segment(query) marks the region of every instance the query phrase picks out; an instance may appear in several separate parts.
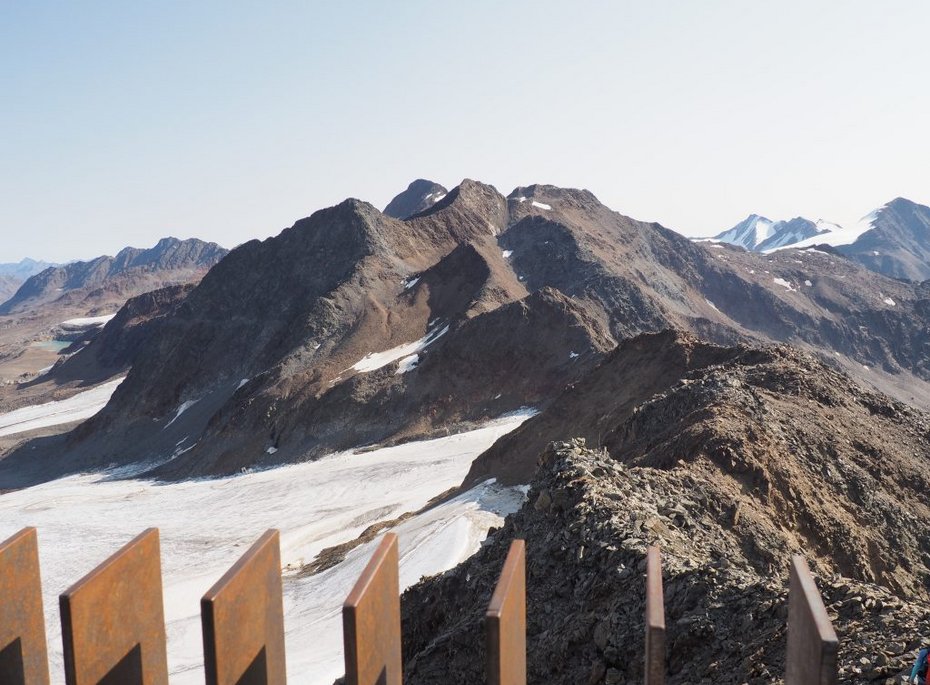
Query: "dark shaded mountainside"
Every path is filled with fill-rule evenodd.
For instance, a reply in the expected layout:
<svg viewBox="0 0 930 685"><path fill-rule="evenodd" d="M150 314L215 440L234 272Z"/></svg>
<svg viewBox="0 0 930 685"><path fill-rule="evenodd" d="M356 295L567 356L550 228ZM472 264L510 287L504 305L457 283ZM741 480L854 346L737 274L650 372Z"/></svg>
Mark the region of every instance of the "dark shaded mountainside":
<svg viewBox="0 0 930 685"><path fill-rule="evenodd" d="M781 683L784 672L787 568L791 553L804 553L819 576L819 586L840 639L840 682L886 682L905 674L926 632L930 578L930 512L925 495L930 484L930 415L859 386L847 376L790 347L716 347L683 333L665 332L629 340L547 410L506 438L509 447L525 444L539 461L526 504L468 562L408 589L402 598L405 682L415 685L483 682L482 617L512 538L527 541L528 682L612 684L642 681L645 551L649 544L663 548L670 682ZM576 424L599 440L571 439ZM563 439L537 451L545 433Z"/></svg>
<svg viewBox="0 0 930 685"><path fill-rule="evenodd" d="M539 185L516 189L506 198L490 186L466 180L429 208L401 222L353 199L303 219L273 239L245 243L219 262L184 299L170 301L157 317L156 332L141 342L127 378L102 412L65 437L30 442L0 461L0 487L12 487L66 472L115 464L146 463L163 479L218 474L312 458L334 450L447 433L527 405L544 408L568 385L579 380L622 339L675 326L715 341L782 340L826 354L866 378L898 377L919 388L930 376L930 287L887 279L833 253L789 251L764 256L725 246L697 244L657 224L636 221L606 208L590 192ZM130 317L116 317L100 335L117 339Z"/></svg>
<svg viewBox="0 0 930 685"><path fill-rule="evenodd" d="M226 254L227 250L214 243L209 243L194 239L163 238L153 248L143 249L129 247L122 250L114 257L104 256L88 261L74 262L60 266L52 266L26 279L13 296L0 306L0 315L26 314L40 307L53 303L65 305L91 304L121 297L123 302L130 296L165 286L195 281Z"/></svg>

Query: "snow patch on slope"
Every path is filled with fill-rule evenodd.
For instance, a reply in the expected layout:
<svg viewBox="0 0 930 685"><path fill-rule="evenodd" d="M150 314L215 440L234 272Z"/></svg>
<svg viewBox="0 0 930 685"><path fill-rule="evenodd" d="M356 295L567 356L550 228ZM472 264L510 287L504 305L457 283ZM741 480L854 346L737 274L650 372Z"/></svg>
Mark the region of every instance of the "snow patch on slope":
<svg viewBox="0 0 930 685"><path fill-rule="evenodd" d="M369 354L352 366L352 369L363 373L374 371L402 358L410 356L419 352L447 333L449 329L448 324L444 328L428 332L426 336L416 341L409 343L381 352Z"/></svg>
<svg viewBox="0 0 930 685"><path fill-rule="evenodd" d="M67 330L83 330L89 328L102 327L117 315L113 314L95 317L87 317L70 319L60 323L61 328Z"/></svg>
<svg viewBox="0 0 930 685"><path fill-rule="evenodd" d="M166 424L163 430L168 428L170 426L186 411L191 407L195 405L199 400L200 399L188 400L182 403L171 420ZM240 382L240 387L242 385Z"/></svg>
<svg viewBox="0 0 930 685"><path fill-rule="evenodd" d="M4 436L87 419L99 412L107 403L115 390L124 379L124 377L106 383L63 400L54 401L44 404L25 407L0 415L0 436Z"/></svg>

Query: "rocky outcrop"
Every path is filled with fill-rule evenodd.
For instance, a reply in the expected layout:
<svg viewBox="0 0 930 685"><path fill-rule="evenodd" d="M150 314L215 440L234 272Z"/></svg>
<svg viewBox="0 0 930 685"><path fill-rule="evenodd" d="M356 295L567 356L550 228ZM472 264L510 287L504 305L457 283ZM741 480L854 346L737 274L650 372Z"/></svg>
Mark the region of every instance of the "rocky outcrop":
<svg viewBox="0 0 930 685"><path fill-rule="evenodd" d="M686 374L671 387L614 416L605 408L605 448L592 449L583 439L551 444L543 453L524 507L495 532L477 555L455 569L414 586L402 597L405 681L414 685L483 682L483 614L512 538L527 540L528 682L611 684L642 680L645 551L648 545L659 545L663 553L670 682L774 683L783 679L786 632L788 560L796 552L808 557L840 640L840 682L889 682L908 672L930 616L925 607L930 572L924 556L930 512L919 503L927 485L929 416L867 391L808 357L786 348L717 350L717 361ZM688 343L693 355L713 355Z"/></svg>

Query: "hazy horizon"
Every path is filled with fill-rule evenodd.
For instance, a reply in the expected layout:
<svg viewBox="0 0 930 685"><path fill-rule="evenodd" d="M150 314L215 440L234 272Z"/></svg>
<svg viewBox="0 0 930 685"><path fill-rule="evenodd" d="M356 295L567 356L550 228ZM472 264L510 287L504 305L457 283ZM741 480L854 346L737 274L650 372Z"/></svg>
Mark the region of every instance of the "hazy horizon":
<svg viewBox="0 0 930 685"><path fill-rule="evenodd" d="M775 220L801 216L848 225L897 196L930 204L927 161L930 156L930 93L924 83L930 48L922 33L930 21L930 4L915 2L786 2L771 6L726 0L691 3L679 0L654 6L626 2L568 5L550 0L499 4L483 1L446 7L415 1L391 7L369 2L348 6L277 2L256 7L218 2L138 4L107 2L50 7L11 4L0 9L0 80L6 97L0 120L6 133L0 151L0 262L16 262L25 257L60 262L114 253L125 246L152 247L161 236L195 237L232 247L252 238L266 238L319 209L356 196L381 208L414 178L425 177L451 188L466 177L492 184L504 193L531 182L588 188L613 210L694 236L715 235L755 212Z"/></svg>

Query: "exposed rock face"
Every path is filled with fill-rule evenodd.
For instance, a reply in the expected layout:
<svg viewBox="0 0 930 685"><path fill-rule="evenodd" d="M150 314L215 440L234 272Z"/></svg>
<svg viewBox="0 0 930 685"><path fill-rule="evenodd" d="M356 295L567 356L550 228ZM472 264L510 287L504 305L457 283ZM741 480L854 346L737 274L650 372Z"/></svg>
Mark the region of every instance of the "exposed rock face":
<svg viewBox="0 0 930 685"><path fill-rule="evenodd" d="M474 558L444 575L421 582L402 597L406 683L481 683L483 663L482 617L511 539L527 540L529 682L618 683L642 679L645 549L651 543L663 549L671 683L709 678L729 683L780 681L784 673L787 568L791 553L802 553L810 560L841 641L841 681L884 680L908 670L930 614L925 608L930 577L929 510L919 502L928 485L929 416L878 394L864 391L847 377L790 348L714 348L679 335L678 359L692 358L694 368L669 387L626 408L587 406L601 421L606 449L588 450L584 441L556 444L544 452L524 509L511 517ZM634 379L622 374L611 378L617 388ZM539 420L520 430L534 436Z"/></svg>
<svg viewBox="0 0 930 685"><path fill-rule="evenodd" d="M122 296L122 302L134 295L164 286L196 281L226 254L226 250L215 244L193 239L183 241L173 238L164 238L151 249L124 248L115 257L103 256L87 262L75 262L61 266L50 267L26 280L13 297L0 306L0 315L23 313L53 302L72 305L82 302L93 303Z"/></svg>
<svg viewBox="0 0 930 685"><path fill-rule="evenodd" d="M839 252L873 270L894 278L921 281L930 279L930 208L903 198L897 198L879 210L872 222L872 227L851 244L837 247Z"/></svg>
<svg viewBox="0 0 930 685"><path fill-rule="evenodd" d="M407 189L393 198L383 211L386 216L398 219L407 219L430 208L434 204L444 198L448 192L446 188L436 183L423 179L418 179L409 184Z"/></svg>
<svg viewBox="0 0 930 685"><path fill-rule="evenodd" d="M313 458L333 449L426 436L466 428L471 422L531 404L543 410L566 385L576 381L620 340L672 326L722 343L743 340L790 341L836 357L865 377L899 373L913 388L930 375L930 291L925 287L887 279L834 254L793 252L764 256L725 246L696 244L658 225L636 221L607 209L588 191L537 185L517 189L506 198L490 186L466 180L429 208L401 222L356 199L316 213L274 238L242 245L221 261L158 327L107 408L42 459L34 458L41 446L32 445L0 462L0 480L13 469L44 469L37 479L65 469L140 460L166 463L156 473L164 477L228 473L242 468ZM173 446L185 437L197 446L178 455ZM174 420L180 406L197 406Z"/></svg>

